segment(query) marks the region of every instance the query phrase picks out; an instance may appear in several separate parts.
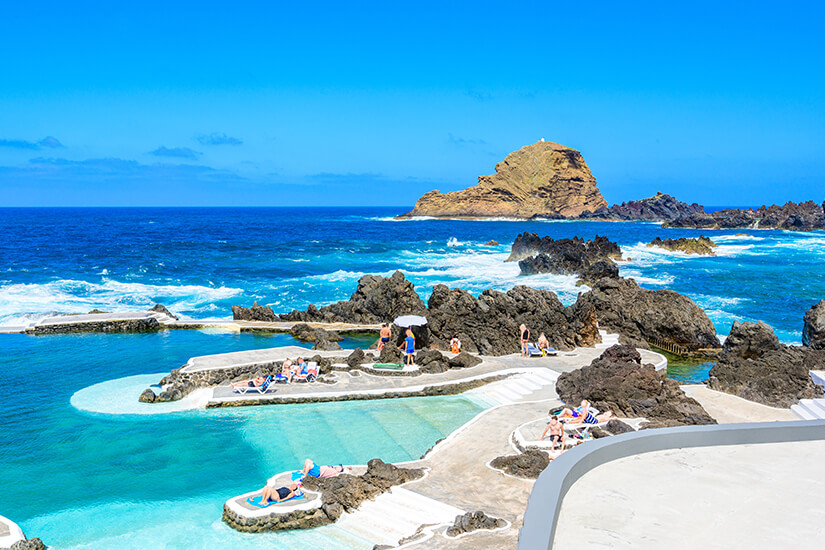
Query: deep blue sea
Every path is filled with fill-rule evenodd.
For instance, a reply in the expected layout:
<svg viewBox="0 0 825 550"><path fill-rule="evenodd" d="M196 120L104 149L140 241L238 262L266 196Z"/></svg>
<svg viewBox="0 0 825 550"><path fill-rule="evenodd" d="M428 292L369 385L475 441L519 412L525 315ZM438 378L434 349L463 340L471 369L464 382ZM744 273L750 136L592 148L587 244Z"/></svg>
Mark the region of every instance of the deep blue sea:
<svg viewBox="0 0 825 550"><path fill-rule="evenodd" d="M520 276L517 264L504 262L514 237L525 230L558 238L604 235L619 243L626 259L620 272L651 289L669 288L690 296L712 318L720 335L726 335L733 320L765 320L785 343L799 343L804 311L825 296L825 234L760 230L703 232L720 245L717 257L697 257L645 247L654 237L699 236L703 231L664 229L654 223L555 222L424 220L395 221L392 217L408 208L364 209L193 208L146 209L0 209L0 325L21 325L55 313L146 309L158 301L187 318L231 318L230 305L260 302L280 312L347 299L362 274L404 272L426 300L434 284L442 283L479 292L487 288L506 290L520 283L554 291L569 305L583 289L573 277L552 275ZM0 513L18 522L30 536L40 536L55 548L335 547L331 534L254 536L235 533L219 521L225 499L257 488L272 473L296 467L308 455L322 462L362 462L375 456L394 461L412 459L479 412L478 405L460 397L418 399L232 411L192 411L147 415L128 414L118 397L147 381L143 375L167 372L195 355L275 346L293 342L288 336L260 336L212 331L173 331L144 335L77 335L37 337L0 334L0 388L3 392L0 443ZM670 375L681 380L702 379L707 368L675 368Z"/></svg>

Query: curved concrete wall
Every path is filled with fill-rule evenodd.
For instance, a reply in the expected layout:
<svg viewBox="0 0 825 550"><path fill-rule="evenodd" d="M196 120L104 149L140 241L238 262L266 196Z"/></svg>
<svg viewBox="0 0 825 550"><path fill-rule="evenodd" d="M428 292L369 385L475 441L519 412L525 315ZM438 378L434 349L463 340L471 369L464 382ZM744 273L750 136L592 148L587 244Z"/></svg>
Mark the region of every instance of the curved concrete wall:
<svg viewBox="0 0 825 550"><path fill-rule="evenodd" d="M633 432L592 441L569 450L551 462L536 481L529 499L518 543L518 550L537 550L552 549L559 513L563 499L570 487L589 471L605 463L637 454L679 448L818 440L825 440L825 420L811 421L773 422L680 427Z"/></svg>

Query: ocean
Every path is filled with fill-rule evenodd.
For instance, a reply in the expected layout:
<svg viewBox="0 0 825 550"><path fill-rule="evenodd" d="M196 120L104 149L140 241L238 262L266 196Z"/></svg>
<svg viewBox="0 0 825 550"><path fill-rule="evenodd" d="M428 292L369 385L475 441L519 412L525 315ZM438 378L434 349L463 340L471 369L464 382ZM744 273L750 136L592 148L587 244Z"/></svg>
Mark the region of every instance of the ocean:
<svg viewBox="0 0 825 550"><path fill-rule="evenodd" d="M803 312L825 296L825 234L764 230L707 231L664 229L657 223L631 222L396 220L392 217L408 208L382 208L132 208L0 209L0 325L20 325L57 313L146 309L159 302L185 318L231 318L231 305L257 302L280 312L347 299L363 274L389 274L400 268L425 300L436 283L479 292L488 288L506 290L520 284L551 290L568 306L586 289L570 276L547 275L521 276L516 263L505 263L513 239L524 230L559 238L603 235L620 244L626 259L619 271L650 289L668 288L689 296L706 311L723 337L734 321L766 321L786 344L800 344ZM193 547L335 547L334 533L268 535L263 538L235 533L219 520L225 499L255 489L276 472L298 467L305 457L336 463L363 462L375 456L394 461L413 459L479 412L479 406L461 397L408 399L389 402L309 405L293 408L265 407L236 411L186 411L138 416L118 397L183 363L191 356L295 343L286 335L234 334L213 330L124 335L0 336L0 386L4 394L0 424L0 512L56 548ZM716 257L699 257L645 247L654 237L694 237L704 233L720 245ZM684 382L704 379L708 365L673 365L669 375Z"/></svg>

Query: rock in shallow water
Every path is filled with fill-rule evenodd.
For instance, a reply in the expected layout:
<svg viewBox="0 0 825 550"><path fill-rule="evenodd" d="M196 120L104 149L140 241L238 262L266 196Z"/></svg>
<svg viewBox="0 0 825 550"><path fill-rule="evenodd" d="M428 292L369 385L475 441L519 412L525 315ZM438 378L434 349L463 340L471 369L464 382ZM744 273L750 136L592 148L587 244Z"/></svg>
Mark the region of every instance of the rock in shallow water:
<svg viewBox="0 0 825 550"><path fill-rule="evenodd" d="M814 349L825 350L825 300L821 300L818 304L815 305L805 313L802 338L802 344Z"/></svg>
<svg viewBox="0 0 825 550"><path fill-rule="evenodd" d="M808 371L825 369L825 350L816 350L808 347L788 346L780 344L772 329L764 323L743 323L735 322L718 361L709 372L708 386L712 389L728 393L769 406L787 408L803 399L823 397L823 389L814 383Z"/></svg>

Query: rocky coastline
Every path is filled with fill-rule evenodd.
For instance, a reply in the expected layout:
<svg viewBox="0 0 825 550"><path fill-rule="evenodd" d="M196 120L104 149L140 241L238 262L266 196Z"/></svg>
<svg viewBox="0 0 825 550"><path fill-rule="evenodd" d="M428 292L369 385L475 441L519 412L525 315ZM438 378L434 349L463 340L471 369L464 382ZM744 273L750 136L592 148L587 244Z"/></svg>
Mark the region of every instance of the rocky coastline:
<svg viewBox="0 0 825 550"><path fill-rule="evenodd" d="M790 202L780 205L763 206L757 209L725 209L709 213L699 212L669 220L664 225L665 227L707 229L779 229L795 231L802 231L821 230L825 229L825 202L818 204L812 201L798 203Z"/></svg>
<svg viewBox="0 0 825 550"><path fill-rule="evenodd" d="M604 207L592 212L588 211L579 215L577 219L588 220L611 221L668 221L694 215L705 215L704 207L696 203L690 204L679 201L670 195L658 192L655 196L644 199L625 202L608 207Z"/></svg>

